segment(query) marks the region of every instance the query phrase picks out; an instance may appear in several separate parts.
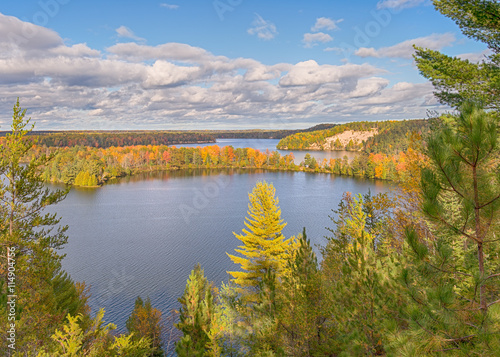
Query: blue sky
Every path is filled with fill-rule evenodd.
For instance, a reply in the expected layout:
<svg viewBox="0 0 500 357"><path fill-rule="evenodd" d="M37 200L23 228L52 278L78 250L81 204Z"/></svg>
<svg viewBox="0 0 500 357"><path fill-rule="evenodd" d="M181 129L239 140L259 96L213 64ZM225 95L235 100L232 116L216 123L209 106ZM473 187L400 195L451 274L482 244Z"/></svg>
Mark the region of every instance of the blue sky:
<svg viewBox="0 0 500 357"><path fill-rule="evenodd" d="M0 123L5 131L10 121L12 106L18 96L38 129L118 129L299 128L327 122L333 123L349 121L424 118L428 110L444 111L448 108L438 104L432 94L432 87L418 72L412 58L412 44L440 50L448 54L477 61L484 56L486 47L463 36L454 22L435 11L429 0L340 1L180 0L159 1L25 0L21 2L1 2L0 7Z"/></svg>

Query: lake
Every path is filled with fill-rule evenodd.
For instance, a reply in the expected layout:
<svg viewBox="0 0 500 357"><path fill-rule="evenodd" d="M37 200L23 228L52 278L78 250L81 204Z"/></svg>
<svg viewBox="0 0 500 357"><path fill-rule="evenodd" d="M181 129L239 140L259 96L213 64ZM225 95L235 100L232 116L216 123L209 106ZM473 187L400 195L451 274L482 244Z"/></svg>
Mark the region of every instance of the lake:
<svg viewBox="0 0 500 357"><path fill-rule="evenodd" d="M100 306L106 309L105 320L117 324L119 331L125 331L125 322L132 310L137 296L150 297L154 306L163 311L165 316L172 308L178 308L177 298L182 295L188 275L196 263L200 263L207 277L218 285L229 278L226 271L238 269L227 256L226 252L233 253L240 242L234 237L233 232L241 233L248 208L248 194L259 180L266 180L275 186L284 221L288 223L283 232L286 237L299 234L304 226L313 244L325 245L326 226L333 227L330 219L331 209L336 209L344 191L365 194L370 188L372 194L389 191L395 186L388 182L321 174L238 169L230 170L204 170L200 169L143 174L116 180L97 189L73 188L64 201L50 208L62 216L62 223L69 225L69 240L63 251L67 255L62 264L75 281L85 281L91 288L90 304L94 314Z"/></svg>

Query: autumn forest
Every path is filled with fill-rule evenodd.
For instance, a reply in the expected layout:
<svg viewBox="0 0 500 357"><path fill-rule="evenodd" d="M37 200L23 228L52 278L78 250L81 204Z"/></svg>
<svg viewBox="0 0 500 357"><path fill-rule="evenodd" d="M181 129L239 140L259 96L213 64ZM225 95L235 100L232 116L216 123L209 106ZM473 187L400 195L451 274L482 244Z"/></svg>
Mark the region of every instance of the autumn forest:
<svg viewBox="0 0 500 357"><path fill-rule="evenodd" d="M0 301L0 354L12 356L359 356L500 356L500 134L499 94L500 73L500 4L496 1L433 0L435 10L456 23L465 36L487 45L491 53L478 63L415 46L415 62L422 76L433 84L436 98L451 109L445 114L430 115L427 119L322 124L305 130L98 131L38 132L19 100L14 104L12 125L0 134L0 243L1 260ZM315 247L308 238L308 227L285 237L286 224L275 185L260 179L248 194L248 212L233 230L238 246L223 257L232 262L233 269L227 272L227 283L212 283L201 264L193 266L175 310L162 312L147 296L137 296L132 310L127 312L126 331L118 332L116 324L107 322L105 309L90 310L91 288L83 281L77 282L64 270L62 249L72 237L61 221L64 212L48 213L48 205L55 210L75 186L102 191L111 181L143 173L193 169L255 169L359 178L372 182L391 181L396 189L380 194L347 192L329 214L332 225L326 228L324 243ZM216 145L219 138L271 138L280 140L276 151ZM353 157L318 160L314 156L317 151L348 151ZM293 154L277 150L308 150L303 160L297 163Z"/></svg>

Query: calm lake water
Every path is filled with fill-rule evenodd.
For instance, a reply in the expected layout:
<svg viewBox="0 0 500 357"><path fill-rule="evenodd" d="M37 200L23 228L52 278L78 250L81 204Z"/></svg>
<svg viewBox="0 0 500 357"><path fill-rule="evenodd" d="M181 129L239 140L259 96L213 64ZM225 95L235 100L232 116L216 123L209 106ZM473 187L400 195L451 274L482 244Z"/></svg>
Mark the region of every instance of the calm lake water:
<svg viewBox="0 0 500 357"><path fill-rule="evenodd" d="M140 175L121 179L97 189L73 188L65 200L52 208L62 216L62 223L69 225L69 240L63 252L67 254L62 264L75 281L85 281L91 288L90 304L94 314L100 306L106 309L105 320L117 324L119 331L125 331L125 322L132 310L136 296L150 297L154 306L162 310L165 315L173 308L178 308L177 298L182 295L188 275L196 263L201 263L207 277L218 285L229 278L226 271L238 269L227 256L226 252L233 253L239 242L232 233L241 233L248 208L248 194L259 180L266 180L275 186L284 221L288 223L283 232L286 237L300 233L305 226L312 244L325 245L326 227L333 227L329 215L336 209L344 191L365 194L370 188L372 194L389 191L395 186L388 182L339 177L327 174L249 170L183 170Z"/></svg>

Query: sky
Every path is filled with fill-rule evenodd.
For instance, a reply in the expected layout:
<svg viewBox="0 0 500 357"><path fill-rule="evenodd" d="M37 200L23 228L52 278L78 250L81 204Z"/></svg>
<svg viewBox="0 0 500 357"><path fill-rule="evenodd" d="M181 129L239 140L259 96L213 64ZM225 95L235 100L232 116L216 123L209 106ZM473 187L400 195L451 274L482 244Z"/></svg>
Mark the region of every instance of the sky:
<svg viewBox="0 0 500 357"><path fill-rule="evenodd" d="M282 129L305 128L320 123L426 118L429 111L443 112L450 109L436 102L431 84L419 74L412 57L414 44L478 62L488 53L485 46L464 36L453 21L437 12L428 0L335 1L331 0L189 0L143 1L47 0L25 0L0 2L0 130L8 130L12 119L12 108L18 98L38 130L237 129Z"/></svg>

